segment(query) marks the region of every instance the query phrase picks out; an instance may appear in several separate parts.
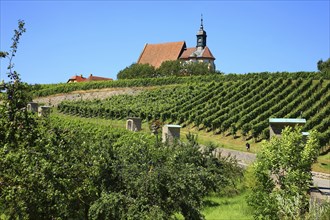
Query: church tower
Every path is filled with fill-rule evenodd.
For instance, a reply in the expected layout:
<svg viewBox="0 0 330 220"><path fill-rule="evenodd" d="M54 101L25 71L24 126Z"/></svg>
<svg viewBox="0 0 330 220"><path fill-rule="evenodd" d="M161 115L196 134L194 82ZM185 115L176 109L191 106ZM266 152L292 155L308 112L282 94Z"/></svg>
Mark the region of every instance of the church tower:
<svg viewBox="0 0 330 220"><path fill-rule="evenodd" d="M197 44L196 46L197 50L203 50L205 48L206 44L206 37L207 39L206 31L204 31L203 26L203 17L201 14L201 23L199 31L198 31L196 36L197 38Z"/></svg>
<svg viewBox="0 0 330 220"><path fill-rule="evenodd" d="M197 39L197 44L193 47L186 47L186 43L184 41L178 42L174 42L155 44L146 44L139 58L138 59L137 63L142 64L149 64L157 68L161 66L164 61L173 60L180 60L181 63L206 63L210 70L215 70L215 58L208 47L206 43L207 34L204 30L203 23L203 15L201 15L201 21L199 30L196 35Z"/></svg>
<svg viewBox="0 0 330 220"><path fill-rule="evenodd" d="M201 15L201 23L199 31L198 31L196 36L197 38L197 42L196 47L189 48L185 48L185 49L180 56L179 59L185 62L191 63L192 62L200 62L207 63L210 70L215 70L215 66L214 62L215 58L206 44L206 40L207 36L205 29L204 31L203 22L203 15Z"/></svg>

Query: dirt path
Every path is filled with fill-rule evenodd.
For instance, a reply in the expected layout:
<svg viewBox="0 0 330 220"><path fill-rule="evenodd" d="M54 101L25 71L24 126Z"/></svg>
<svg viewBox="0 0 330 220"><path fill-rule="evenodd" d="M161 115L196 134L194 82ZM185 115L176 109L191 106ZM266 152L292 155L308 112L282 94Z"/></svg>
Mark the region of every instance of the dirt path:
<svg viewBox="0 0 330 220"><path fill-rule="evenodd" d="M237 158L239 164L243 166L247 166L253 163L256 159L256 154L251 153L247 152L239 151L230 149L222 148L217 148L216 150L216 154L221 154L222 156L226 156L230 155L236 157L236 160Z"/></svg>
<svg viewBox="0 0 330 220"><path fill-rule="evenodd" d="M145 86L144 88L134 87L129 87L125 88L110 88L93 90L89 90L75 91L70 93L58 94L45 97L42 97L36 98L32 101L39 103L43 103L41 104L52 106L56 106L63 101L66 100L74 101L75 100L84 100L101 99L105 99L112 96L124 94L135 95L139 93L144 90L145 90Z"/></svg>

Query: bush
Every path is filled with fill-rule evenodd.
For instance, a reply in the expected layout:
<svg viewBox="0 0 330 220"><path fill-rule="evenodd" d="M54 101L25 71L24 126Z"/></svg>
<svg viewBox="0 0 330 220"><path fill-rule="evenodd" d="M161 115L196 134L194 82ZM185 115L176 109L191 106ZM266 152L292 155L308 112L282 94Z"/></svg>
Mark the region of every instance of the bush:
<svg viewBox="0 0 330 220"><path fill-rule="evenodd" d="M312 180L311 167L318 154L319 148L319 144L317 138L317 134L312 131L306 142L299 129L294 130L288 127L283 130L281 138L277 137L273 137L269 142L263 142L262 149L257 155L257 160L254 169L254 176L256 180L249 196L248 202L254 209L255 218L288 219L293 219L303 217L308 211L308 197L307 193Z"/></svg>

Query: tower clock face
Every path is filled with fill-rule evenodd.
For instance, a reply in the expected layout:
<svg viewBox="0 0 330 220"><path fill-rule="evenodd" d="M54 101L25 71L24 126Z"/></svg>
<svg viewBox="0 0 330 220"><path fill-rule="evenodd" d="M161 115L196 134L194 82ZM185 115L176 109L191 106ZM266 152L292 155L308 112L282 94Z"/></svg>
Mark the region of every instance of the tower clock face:
<svg viewBox="0 0 330 220"><path fill-rule="evenodd" d="M202 44L202 38L198 38L197 42L198 46L201 46Z"/></svg>

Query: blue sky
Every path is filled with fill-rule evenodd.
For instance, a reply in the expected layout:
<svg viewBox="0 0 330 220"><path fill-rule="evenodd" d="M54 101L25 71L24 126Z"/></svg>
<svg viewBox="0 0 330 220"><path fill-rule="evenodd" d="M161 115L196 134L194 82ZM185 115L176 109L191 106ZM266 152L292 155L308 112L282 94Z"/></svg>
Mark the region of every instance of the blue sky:
<svg viewBox="0 0 330 220"><path fill-rule="evenodd" d="M22 80L31 84L40 83L55 83L66 82L71 76L82 74L86 77L90 74L116 79L117 72L137 61L145 43L160 43L180 41L185 41L188 47L196 47L196 34L200 25L200 17L202 12L204 20L204 28L207 33L207 44L213 54L217 58L215 62L217 69L225 73L242 73L267 71L271 72L282 71L317 71L316 62L321 59L325 60L330 57L329 14L330 9L329 0L295 1L12 1L0 0L0 50L8 51L11 44L11 39L17 26L18 19L25 20L27 32L22 36L17 55L14 60L16 71L20 73ZM0 80L7 80L6 75L8 60L2 58Z"/></svg>

